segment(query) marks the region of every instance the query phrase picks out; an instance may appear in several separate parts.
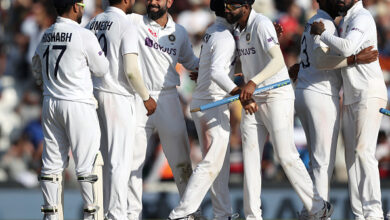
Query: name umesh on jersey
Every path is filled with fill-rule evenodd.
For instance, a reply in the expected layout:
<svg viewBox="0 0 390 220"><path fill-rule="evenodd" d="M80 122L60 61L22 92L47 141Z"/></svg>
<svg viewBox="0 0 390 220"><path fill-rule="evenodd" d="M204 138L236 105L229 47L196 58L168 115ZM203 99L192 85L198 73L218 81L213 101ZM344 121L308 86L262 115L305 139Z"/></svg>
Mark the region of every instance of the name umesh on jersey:
<svg viewBox="0 0 390 220"><path fill-rule="evenodd" d="M111 27L113 23L112 21L93 21L90 25L90 27L89 25L90 30L100 30L102 31L106 30L110 30Z"/></svg>
<svg viewBox="0 0 390 220"><path fill-rule="evenodd" d="M41 42L43 43L48 42L71 42L72 34L72 33L57 32L54 32L50 33L45 33L42 38Z"/></svg>

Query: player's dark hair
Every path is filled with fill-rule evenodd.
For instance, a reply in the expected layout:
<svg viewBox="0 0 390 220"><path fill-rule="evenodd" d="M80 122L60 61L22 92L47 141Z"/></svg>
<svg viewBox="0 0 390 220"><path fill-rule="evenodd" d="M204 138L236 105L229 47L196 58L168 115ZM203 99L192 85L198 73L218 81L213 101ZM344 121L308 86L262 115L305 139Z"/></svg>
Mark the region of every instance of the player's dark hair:
<svg viewBox="0 0 390 220"><path fill-rule="evenodd" d="M67 12L71 9L73 5L68 5L64 7L56 7L57 14L60 16L61 16Z"/></svg>
<svg viewBox="0 0 390 220"><path fill-rule="evenodd" d="M58 15L61 16L66 13L70 11L74 4L75 3L81 2L83 0L75 0L73 4L69 4L63 7L55 7Z"/></svg>
<svg viewBox="0 0 390 220"><path fill-rule="evenodd" d="M110 6L119 4L123 1L121 0L109 0L109 2Z"/></svg>

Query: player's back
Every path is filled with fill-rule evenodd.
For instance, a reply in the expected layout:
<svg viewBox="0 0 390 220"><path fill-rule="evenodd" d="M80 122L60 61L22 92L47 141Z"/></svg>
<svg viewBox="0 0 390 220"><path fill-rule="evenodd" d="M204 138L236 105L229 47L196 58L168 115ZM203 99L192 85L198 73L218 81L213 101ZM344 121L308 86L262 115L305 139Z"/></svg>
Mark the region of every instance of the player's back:
<svg viewBox="0 0 390 220"><path fill-rule="evenodd" d="M218 84L213 81L212 72L216 68L225 70L220 74L232 75L234 67L235 53L235 42L229 26L225 19L219 19L218 16L215 23L207 29L203 39L201 54L200 53L199 69L196 88L192 98L199 99L220 99L226 96L227 94L223 89L218 86ZM227 63L212 63L215 62L221 61L221 57L226 58ZM216 54L222 52L227 54Z"/></svg>
<svg viewBox="0 0 390 220"><path fill-rule="evenodd" d="M335 70L318 70L315 66L316 59L314 51L318 48L323 47L329 47L318 39L320 38L314 38L310 33L312 23L321 21L325 24L325 29L336 36L338 36L338 32L331 16L322 10L318 10L317 14L312 17L306 24L301 40L301 47L300 58L301 62L300 69L298 76L298 82L296 88L299 89L306 89L333 96L338 96L341 87L342 81L340 71L339 69ZM331 55L336 53L331 51Z"/></svg>
<svg viewBox="0 0 390 220"><path fill-rule="evenodd" d="M42 77L44 85L44 96L50 96L59 99L75 101L94 104L93 91L91 75L91 71L100 76L104 75L107 70L108 64L107 60L103 56L103 52L98 48L89 48L94 46L93 39L97 43L95 36L87 30L79 26L75 21L62 17L58 17L56 23L46 30L40 43L37 48L36 53L40 58L42 70ZM100 55L103 59L98 59ZM91 54L95 52L97 54Z"/></svg>
<svg viewBox="0 0 390 220"><path fill-rule="evenodd" d="M124 72L122 55L124 50L124 39L130 35L137 35L136 27L132 25L128 17L123 10L116 7L108 7L106 11L98 15L93 19L89 23L87 26L97 37L103 51L110 63L109 72L104 78L93 77L94 89L124 95L134 94L134 90L128 81ZM138 43L134 41L134 46L138 51Z"/></svg>

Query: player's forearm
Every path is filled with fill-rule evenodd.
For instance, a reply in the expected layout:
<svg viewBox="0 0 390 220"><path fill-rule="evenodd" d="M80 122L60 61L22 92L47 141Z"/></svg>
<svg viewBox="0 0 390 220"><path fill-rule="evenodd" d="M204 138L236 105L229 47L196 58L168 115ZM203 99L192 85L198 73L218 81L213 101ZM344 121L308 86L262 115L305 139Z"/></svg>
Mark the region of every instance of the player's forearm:
<svg viewBox="0 0 390 220"><path fill-rule="evenodd" d="M226 92L229 93L233 90L236 86L224 69L225 68L219 68L211 67L211 77L214 82L221 88Z"/></svg>
<svg viewBox="0 0 390 220"><path fill-rule="evenodd" d="M283 55L281 51L279 46L273 46L268 52L271 57L271 61L268 63L264 69L251 79L251 81L252 81L257 85L271 77L280 71L285 65Z"/></svg>
<svg viewBox="0 0 390 220"><path fill-rule="evenodd" d="M124 67L125 74L126 74L130 82L135 90L140 96L144 101L148 100L150 96L150 95L145 85L139 70L138 63L138 55L134 54L126 54L123 59Z"/></svg>
<svg viewBox="0 0 390 220"><path fill-rule="evenodd" d="M315 56L314 63L316 69L323 70L332 70L342 68L348 66L347 58L341 56L333 55L329 55L329 48L319 47L314 52L314 58Z"/></svg>
<svg viewBox="0 0 390 220"><path fill-rule="evenodd" d="M361 41L360 39L360 35L354 35L353 33L348 36L344 39L344 38L337 37L326 31L321 35L320 39L326 44L333 50L340 54L344 57L347 57L353 54L358 48Z"/></svg>

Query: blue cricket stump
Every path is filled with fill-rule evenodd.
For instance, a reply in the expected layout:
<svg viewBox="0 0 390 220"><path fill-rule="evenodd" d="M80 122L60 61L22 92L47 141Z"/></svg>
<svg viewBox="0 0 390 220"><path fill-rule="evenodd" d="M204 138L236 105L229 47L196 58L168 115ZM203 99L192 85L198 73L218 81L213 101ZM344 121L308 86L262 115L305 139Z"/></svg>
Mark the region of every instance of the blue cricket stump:
<svg viewBox="0 0 390 220"><path fill-rule="evenodd" d="M233 102L237 100L239 100L239 95L236 95L226 98L200 106L200 107L192 109L191 112L205 111L205 110L209 109ZM267 91L285 86L290 84L291 83L290 79L289 79L282 81L272 84L259 88L254 91L253 95L262 93Z"/></svg>
<svg viewBox="0 0 390 220"><path fill-rule="evenodd" d="M380 110L380 114L381 113L385 115L390 116L390 110L383 108L381 108Z"/></svg>

